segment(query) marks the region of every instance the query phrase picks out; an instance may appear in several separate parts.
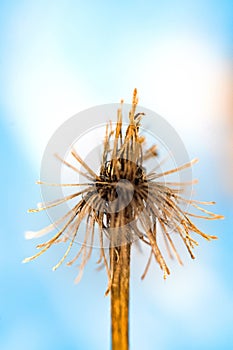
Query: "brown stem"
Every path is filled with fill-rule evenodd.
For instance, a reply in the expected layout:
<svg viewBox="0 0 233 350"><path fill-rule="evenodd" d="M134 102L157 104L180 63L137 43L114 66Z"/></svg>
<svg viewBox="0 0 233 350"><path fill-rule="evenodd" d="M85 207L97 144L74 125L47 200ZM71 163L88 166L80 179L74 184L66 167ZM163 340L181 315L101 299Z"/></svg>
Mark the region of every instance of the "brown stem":
<svg viewBox="0 0 233 350"><path fill-rule="evenodd" d="M111 334L112 350L129 350L129 320L129 289L130 267L130 254L131 244L129 243L118 247L114 247L110 248L110 261L112 274L111 295Z"/></svg>

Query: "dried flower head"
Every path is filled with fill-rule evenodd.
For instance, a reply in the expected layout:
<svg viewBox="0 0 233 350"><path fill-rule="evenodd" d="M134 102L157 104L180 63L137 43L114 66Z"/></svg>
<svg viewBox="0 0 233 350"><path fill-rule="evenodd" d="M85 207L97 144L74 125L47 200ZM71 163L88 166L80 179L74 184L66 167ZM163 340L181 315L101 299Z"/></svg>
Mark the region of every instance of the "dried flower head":
<svg viewBox="0 0 233 350"><path fill-rule="evenodd" d="M108 276L109 281L108 292L111 285L112 275L108 255L104 246L104 237L108 239L110 248L126 244L130 244L137 239L148 245L152 249L143 277L147 271L153 255L162 270L165 278L170 272L166 261L159 245L157 235L162 235L168 252L170 256L175 255L179 263L183 264L171 236L177 234L184 243L191 257L194 258L193 249L198 243L190 234L194 233L201 236L207 240L215 239L218 237L205 234L192 222L191 217L213 220L223 218L199 206L200 205L211 205L215 202L204 202L183 198L181 194L183 187L193 183L162 182L163 177L190 167L197 161L196 159L179 167L164 172L146 171L145 161L157 156L157 147L153 146L144 151L143 149L145 138L139 135L140 122L144 113L136 113L136 108L138 101L136 88L133 95L132 106L129 115L129 122L125 135L123 135L122 120L122 107L118 111L118 115L115 130L110 122L106 127L106 133L103 147L102 162L98 175L81 158L73 148L72 156L85 170L81 171L65 160L59 159L66 165L86 178L86 183L62 184L48 184L54 186L66 186L81 187L82 189L56 201L40 205L38 209L32 209L28 212L36 212L56 206L77 197L77 202L71 210L57 221L37 232L26 232L26 238L36 238L44 235L56 229L57 225L63 223L63 227L50 239L36 247L41 250L36 254L25 259L25 263L38 257L50 248L53 244L69 241L67 249L61 259L53 269L57 269L63 262L70 251L77 236L80 224L84 219L86 223L86 229L84 241L76 255L67 265L71 265L81 257L80 272L76 280L80 279L84 268L91 255L95 232L97 225L100 248L100 257L99 261L104 263ZM200 211L199 215L180 209L184 203ZM47 183L37 181L42 185Z"/></svg>

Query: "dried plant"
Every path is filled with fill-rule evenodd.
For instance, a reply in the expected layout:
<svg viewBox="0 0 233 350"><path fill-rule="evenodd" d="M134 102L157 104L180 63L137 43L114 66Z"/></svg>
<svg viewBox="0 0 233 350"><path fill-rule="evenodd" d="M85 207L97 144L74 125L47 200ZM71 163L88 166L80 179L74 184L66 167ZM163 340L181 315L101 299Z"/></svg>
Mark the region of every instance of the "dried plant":
<svg viewBox="0 0 233 350"><path fill-rule="evenodd" d="M57 225L64 223L63 227L52 238L37 246L40 250L37 254L25 259L25 263L38 257L56 243L69 241L67 249L61 259L53 269L55 270L63 263L70 251L76 239L81 222L85 219L86 225L85 238L77 254L67 265L71 265L80 258L80 273L75 281L79 281L85 266L91 256L96 227L98 227L98 233L100 249L99 263L103 262L108 276L108 285L106 294L111 293L112 336L112 349L128 349L128 315L129 293L130 257L131 244L136 240L143 242L150 247L151 252L142 279L146 275L153 256L163 272L164 278L171 273L159 245L157 235L162 235L168 252L171 258L174 254L179 263L183 264L171 236L177 234L184 243L191 257L194 258L193 249L198 243L190 234L194 233L208 240L217 238L201 231L192 221L191 217L213 220L222 218L221 214L217 215L201 207L200 205L211 205L215 202L204 202L182 198L182 188L189 183L162 182L163 177L190 167L197 161L196 159L177 168L160 173L155 171L146 172L145 161L158 155L155 145L144 151L143 147L145 139L139 135L140 123L143 113L136 113L136 108L138 101L136 88L133 95L132 106L129 115L129 122L125 135L123 135L122 120L122 107L118 111L118 115L115 130L110 122L106 128L100 172L96 174L80 157L73 148L72 156L85 170L81 171L65 160L59 159L66 165L86 178L86 183L64 184L48 184L54 186L67 186L80 187L84 189L56 201L40 205L37 209L32 209L28 212L38 212L58 205L77 197L77 202L71 210L57 221L39 231L26 233L26 238L36 238L44 235L56 229ZM197 214L181 210L181 204L198 209L201 213ZM107 236L110 247L106 250L104 246L104 240ZM47 184L39 180L38 184Z"/></svg>

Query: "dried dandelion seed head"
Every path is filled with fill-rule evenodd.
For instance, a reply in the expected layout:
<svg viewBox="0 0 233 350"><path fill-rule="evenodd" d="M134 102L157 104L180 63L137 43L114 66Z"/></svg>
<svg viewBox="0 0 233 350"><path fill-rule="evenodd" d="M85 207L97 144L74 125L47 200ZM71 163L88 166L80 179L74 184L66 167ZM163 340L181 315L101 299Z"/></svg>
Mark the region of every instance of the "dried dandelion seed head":
<svg viewBox="0 0 233 350"><path fill-rule="evenodd" d="M72 149L72 157L84 168L83 172L64 160L60 159L65 165L84 176L87 181L83 184L78 183L72 184L49 184L53 186L71 186L81 189L59 200L40 205L38 209L28 210L33 213L56 206L75 198L77 203L62 217L47 227L37 232L26 232L26 238L37 238L50 232L62 223L62 227L52 238L37 246L40 250L37 254L25 259L25 263L38 257L56 243L68 242L68 246L63 257L53 269L57 269L66 258L72 247L77 236L81 222L85 220L86 228L85 236L80 248L74 258L66 264L71 265L80 258L80 272L76 280L80 279L84 268L91 256L96 226L98 227L98 233L100 249L100 258L98 262L103 262L107 272L110 286L112 276L110 271L108 255L104 246L104 237L108 237L109 247L130 244L136 239L148 245L152 250L142 278L146 275L153 254L162 271L165 279L170 272L158 242L157 233L163 236L169 256L175 256L181 265L182 262L172 238L174 234L178 235L183 242L192 258L194 258L193 249L198 243L190 234L194 233L208 240L214 239L218 237L205 234L192 222L191 217L201 218L209 220L224 218L205 209L199 205L211 205L215 202L203 202L183 198L180 189L190 183L162 182L163 177L183 170L192 166L197 160L192 161L176 168L164 172L146 171L145 160L157 157L157 149L155 145L144 151L143 146L146 139L139 135L140 123L144 113L136 113L136 108L138 101L136 88L133 95L132 106L129 115L129 123L124 136L122 125L122 107L118 111L117 123L114 131L111 123L107 124L102 156L102 160L99 173L95 173L81 157ZM183 203L200 211L199 215L181 209ZM38 184L45 185L40 180Z"/></svg>

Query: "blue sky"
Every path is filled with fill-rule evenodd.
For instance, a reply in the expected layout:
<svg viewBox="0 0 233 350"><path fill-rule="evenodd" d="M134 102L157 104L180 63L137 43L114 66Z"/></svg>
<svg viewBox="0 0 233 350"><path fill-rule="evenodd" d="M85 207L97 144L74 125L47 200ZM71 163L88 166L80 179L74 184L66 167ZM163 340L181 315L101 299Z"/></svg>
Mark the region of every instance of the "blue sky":
<svg viewBox="0 0 233 350"><path fill-rule="evenodd" d="M22 349L26 350L49 349L109 349L109 299L104 296L106 281L104 273L95 271L95 255L91 260L79 285L73 285L76 269L63 266L54 273L50 269L60 257L64 249L58 247L31 264L21 265L23 258L32 254L34 250L34 242L24 240L24 231L49 224L45 214L29 215L25 211L40 200L39 188L33 184L39 178L41 157L49 139L59 125L77 112L94 105L117 102L123 97L129 104L134 86L139 90L140 104L157 112L171 123L185 142L190 157L197 156L201 159L194 171L200 182L197 188L198 198L217 201L216 211L226 216L225 221L200 223L204 231L219 235L219 240L211 243L200 242L196 261L190 261L186 254L184 269L171 263L173 274L165 284L157 266L153 264L145 282L140 280L146 257L134 251L132 262L131 311L131 343L133 349L159 350L193 349L197 350L233 349L233 318L232 243L233 211L232 198L223 176L229 169L222 156L226 157L227 113L224 107L225 81L228 70L228 62L232 55L233 25L233 3L229 1L169 1L159 2L138 0L123 2L39 1L2 1L0 7L0 70L1 84L0 89L1 180L1 190L6 201L2 202L0 270L1 274L0 325L0 346L1 350Z"/></svg>

